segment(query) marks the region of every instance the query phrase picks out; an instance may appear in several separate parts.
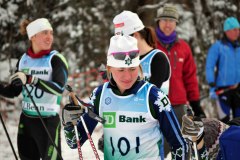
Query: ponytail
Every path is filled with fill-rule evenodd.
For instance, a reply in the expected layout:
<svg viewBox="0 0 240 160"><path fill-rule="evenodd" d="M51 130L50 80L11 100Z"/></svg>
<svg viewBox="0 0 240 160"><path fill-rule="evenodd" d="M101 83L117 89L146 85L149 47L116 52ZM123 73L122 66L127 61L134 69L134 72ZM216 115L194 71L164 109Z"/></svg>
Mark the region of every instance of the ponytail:
<svg viewBox="0 0 240 160"><path fill-rule="evenodd" d="M154 29L151 27L145 27L143 30L139 31L140 34L142 38L144 38L146 40L147 44L153 48L156 48L156 42L155 44L156 40L156 35Z"/></svg>

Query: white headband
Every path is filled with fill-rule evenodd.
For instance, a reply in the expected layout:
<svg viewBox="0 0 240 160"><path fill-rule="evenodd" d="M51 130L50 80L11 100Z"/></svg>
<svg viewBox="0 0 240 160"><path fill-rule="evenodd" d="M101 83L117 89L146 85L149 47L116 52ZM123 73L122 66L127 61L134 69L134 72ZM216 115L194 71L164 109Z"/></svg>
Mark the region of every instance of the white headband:
<svg viewBox="0 0 240 160"><path fill-rule="evenodd" d="M53 29L51 25L47 19L45 18L41 18L37 19L29 24L26 28L29 40L31 39L31 37L40 32L44 30L53 30Z"/></svg>

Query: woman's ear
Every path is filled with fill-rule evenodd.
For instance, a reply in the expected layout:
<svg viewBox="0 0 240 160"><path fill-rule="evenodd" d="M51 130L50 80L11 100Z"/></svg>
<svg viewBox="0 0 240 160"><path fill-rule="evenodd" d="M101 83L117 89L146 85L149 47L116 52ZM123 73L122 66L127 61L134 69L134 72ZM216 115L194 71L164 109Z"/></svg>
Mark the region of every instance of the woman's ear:
<svg viewBox="0 0 240 160"><path fill-rule="evenodd" d="M140 33L139 32L135 32L133 36L134 38L139 39L140 37Z"/></svg>
<svg viewBox="0 0 240 160"><path fill-rule="evenodd" d="M134 35L134 39L135 37L138 41L138 42L142 40L144 40L144 39L140 33L139 32L135 32Z"/></svg>

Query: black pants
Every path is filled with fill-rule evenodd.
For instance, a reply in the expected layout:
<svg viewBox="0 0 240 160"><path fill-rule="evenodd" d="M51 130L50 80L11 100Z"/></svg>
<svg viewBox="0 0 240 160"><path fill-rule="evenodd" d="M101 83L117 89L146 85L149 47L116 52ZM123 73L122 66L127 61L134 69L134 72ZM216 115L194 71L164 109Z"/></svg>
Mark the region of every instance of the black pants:
<svg viewBox="0 0 240 160"><path fill-rule="evenodd" d="M28 117L22 113L20 117L20 121L19 124L17 141L18 147L19 157L20 155L21 160L38 160L42 157L42 160L48 160L52 159L56 160L60 159L57 154L56 150L54 146L49 138L47 133L40 119L38 118L32 118ZM61 154L60 128L61 130L60 120L59 115L47 118L43 118L43 119L52 138L58 148L58 150Z"/></svg>
<svg viewBox="0 0 240 160"><path fill-rule="evenodd" d="M234 118L236 117L240 117L240 88L238 85L238 88L231 90L228 91L223 93L218 96L217 104L218 110L218 116L221 121L225 123L227 123L230 119L230 117ZM218 89L224 89L227 87L221 87ZM232 115L230 115L230 111L232 111Z"/></svg>

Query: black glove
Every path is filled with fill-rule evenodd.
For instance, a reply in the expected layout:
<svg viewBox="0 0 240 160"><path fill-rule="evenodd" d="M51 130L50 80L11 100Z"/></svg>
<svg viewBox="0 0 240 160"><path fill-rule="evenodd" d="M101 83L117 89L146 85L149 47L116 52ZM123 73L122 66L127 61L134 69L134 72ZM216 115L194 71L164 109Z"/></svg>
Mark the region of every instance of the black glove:
<svg viewBox="0 0 240 160"><path fill-rule="evenodd" d="M21 72L17 72L11 76L10 79L10 83L13 85L17 86L21 86L27 84L36 84L38 80L36 77L29 75L24 74L26 73Z"/></svg>
<svg viewBox="0 0 240 160"><path fill-rule="evenodd" d="M104 135L102 135L102 136L98 141L98 149L103 152L104 152Z"/></svg>
<svg viewBox="0 0 240 160"><path fill-rule="evenodd" d="M62 111L62 122L64 126L68 126L77 125L78 121L80 120L80 116L85 113L84 109L81 108L81 106L77 106L72 104L69 104L65 105Z"/></svg>
<svg viewBox="0 0 240 160"><path fill-rule="evenodd" d="M101 71L100 74L103 80L104 81L108 81L107 72L108 71Z"/></svg>
<svg viewBox="0 0 240 160"><path fill-rule="evenodd" d="M206 116L201 106L200 105L200 101L199 100L197 101L190 101L190 105L193 110L195 116L202 118L206 118Z"/></svg>
<svg viewBox="0 0 240 160"><path fill-rule="evenodd" d="M101 76L104 82L107 82L108 81L107 70L105 65L103 64L101 64L101 65L98 69Z"/></svg>

